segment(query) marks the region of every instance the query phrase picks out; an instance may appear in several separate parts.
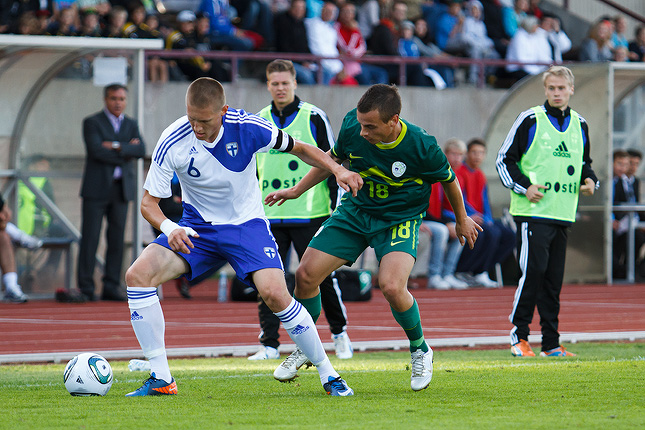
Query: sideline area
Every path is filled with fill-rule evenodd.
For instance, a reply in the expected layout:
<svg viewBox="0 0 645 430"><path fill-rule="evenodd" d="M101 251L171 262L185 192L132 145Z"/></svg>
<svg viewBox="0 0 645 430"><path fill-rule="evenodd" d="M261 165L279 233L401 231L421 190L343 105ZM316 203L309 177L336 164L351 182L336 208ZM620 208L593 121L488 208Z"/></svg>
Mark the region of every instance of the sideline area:
<svg viewBox="0 0 645 430"><path fill-rule="evenodd" d="M127 304L122 302L95 302L83 304L62 304L49 299L20 305L0 303L0 363L64 362L81 352L96 352L109 359L143 358L130 324ZM169 357L205 357L250 355L259 349L257 305L253 302L217 302L217 280L205 282L192 290L193 300L181 299L172 282L165 285L162 306L166 319L166 344ZM425 335L433 348L507 348L511 326L508 319L515 288L508 286L501 289L477 289L443 291L420 289L411 291L419 303ZM632 341L645 339L645 284L620 285L575 284L564 286L561 296L560 329L562 342L601 341ZM408 342L391 315L388 305L379 290L373 290L372 300L365 302L346 302L349 323L347 331L356 351L407 349ZM334 351L324 313L316 325L327 350ZM534 348L539 348L539 322L536 315L531 326L532 334L529 340ZM283 356L293 350L294 345L281 328L281 345L279 349Z"/></svg>

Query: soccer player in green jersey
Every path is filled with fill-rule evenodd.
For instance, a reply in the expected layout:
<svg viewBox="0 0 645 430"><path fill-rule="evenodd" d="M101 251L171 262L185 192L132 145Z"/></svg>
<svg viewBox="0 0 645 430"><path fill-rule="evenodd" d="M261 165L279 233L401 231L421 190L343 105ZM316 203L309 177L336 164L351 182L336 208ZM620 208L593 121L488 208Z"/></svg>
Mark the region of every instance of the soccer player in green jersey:
<svg viewBox="0 0 645 430"><path fill-rule="evenodd" d="M432 377L432 350L424 339L417 302L407 289L407 281L416 258L419 227L428 205L432 183L441 183L456 215L456 231L462 245L466 243L472 248L481 228L467 216L458 182L435 138L419 127L400 118L401 100L397 87L379 84L369 88L359 101L357 107L346 115L335 147L330 150L330 156L338 163L349 162L349 169L360 174L365 182L355 197L345 194L340 205L312 239L302 258L296 273L296 286L294 295L312 315L314 322L320 314L321 306L319 284L330 273L345 264L351 265L369 245L373 247L379 262L379 287L388 301L395 319L404 330L409 340L412 359L411 388L416 391L426 388ZM265 203L271 205L299 197L304 192L329 176L328 172L314 167L300 182L290 189L276 191L266 196Z"/></svg>

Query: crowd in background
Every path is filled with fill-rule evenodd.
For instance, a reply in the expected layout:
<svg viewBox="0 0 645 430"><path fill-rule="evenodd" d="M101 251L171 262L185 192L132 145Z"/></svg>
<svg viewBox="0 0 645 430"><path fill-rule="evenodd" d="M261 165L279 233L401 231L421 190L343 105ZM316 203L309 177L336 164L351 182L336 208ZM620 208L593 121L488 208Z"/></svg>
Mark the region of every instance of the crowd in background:
<svg viewBox="0 0 645 430"><path fill-rule="evenodd" d="M564 60L585 61L642 61L645 53L645 25L638 26L632 39L626 32L626 16L603 16L591 25L587 37L577 46L573 46L558 17L542 10L539 0L355 0L166 0L0 0L0 33L93 37L154 38L164 39L166 49L206 51L268 51L309 54L340 58L321 61L323 83L341 85L399 83L398 65L360 62L362 56L369 54L445 60L454 57L481 59L506 59L509 63L504 67L479 67L476 63L467 68L463 81L467 84L504 82L512 83L525 76L541 73L549 64L560 63ZM223 80L230 79L230 65L223 61L210 61L200 56L178 60L150 59L148 63L148 80L162 82L208 76ZM454 64L438 64L434 61L428 64L419 62L408 65L405 71L407 84L442 88L455 86ZM298 82L305 84L317 83L318 63L298 62Z"/></svg>

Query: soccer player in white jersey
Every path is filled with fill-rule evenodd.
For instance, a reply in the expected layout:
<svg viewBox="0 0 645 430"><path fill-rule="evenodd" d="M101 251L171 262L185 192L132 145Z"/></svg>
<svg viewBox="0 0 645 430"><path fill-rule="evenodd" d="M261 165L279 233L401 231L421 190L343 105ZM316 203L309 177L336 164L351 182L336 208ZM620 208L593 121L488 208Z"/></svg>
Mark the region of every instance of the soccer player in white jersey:
<svg viewBox="0 0 645 430"><path fill-rule="evenodd" d="M360 176L343 168L318 148L296 140L262 118L226 105L224 90L218 81L208 78L199 78L190 84L186 97L187 115L174 122L162 134L153 153L152 163L144 186L145 190L141 205L142 216L163 233L141 253L126 274L127 291L133 329L144 353L151 365L151 377L138 389L126 396L167 395L177 394L177 387L168 365L164 340L165 322L156 289L157 285L183 275L189 280L197 277L219 261L227 260L242 280L253 284L269 307L278 317L291 338L317 368L324 388L329 395L351 396L353 392L333 368L325 352L312 319L306 309L289 295L276 245L264 213L256 171L255 153L273 150L293 153L307 163L327 170L335 175L340 186L355 195L362 185ZM171 180L174 172L180 178L185 216L177 224L166 218L158 207L159 200L171 195Z"/></svg>

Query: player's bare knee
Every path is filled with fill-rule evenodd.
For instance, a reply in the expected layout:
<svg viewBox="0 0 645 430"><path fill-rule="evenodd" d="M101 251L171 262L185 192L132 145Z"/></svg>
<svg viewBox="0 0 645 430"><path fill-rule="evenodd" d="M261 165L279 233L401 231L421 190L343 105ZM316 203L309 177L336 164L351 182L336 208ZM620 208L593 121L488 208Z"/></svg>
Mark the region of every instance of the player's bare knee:
<svg viewBox="0 0 645 430"><path fill-rule="evenodd" d="M283 310L288 306L292 299L285 287L272 286L274 287L264 288L261 293L262 298L271 311L275 312L279 312Z"/></svg>
<svg viewBox="0 0 645 430"><path fill-rule="evenodd" d="M157 285L152 285L151 278L149 275L148 271L135 262L126 272L125 279L127 286L132 287L151 287Z"/></svg>
<svg viewBox="0 0 645 430"><path fill-rule="evenodd" d="M385 281L385 282L379 282L379 286L385 298L390 302L396 298L400 294L402 290L399 285L395 282L389 282Z"/></svg>
<svg viewBox="0 0 645 430"><path fill-rule="evenodd" d="M309 292L317 288L319 284L318 279L305 267L301 265L296 271L295 277L296 287L299 292Z"/></svg>

